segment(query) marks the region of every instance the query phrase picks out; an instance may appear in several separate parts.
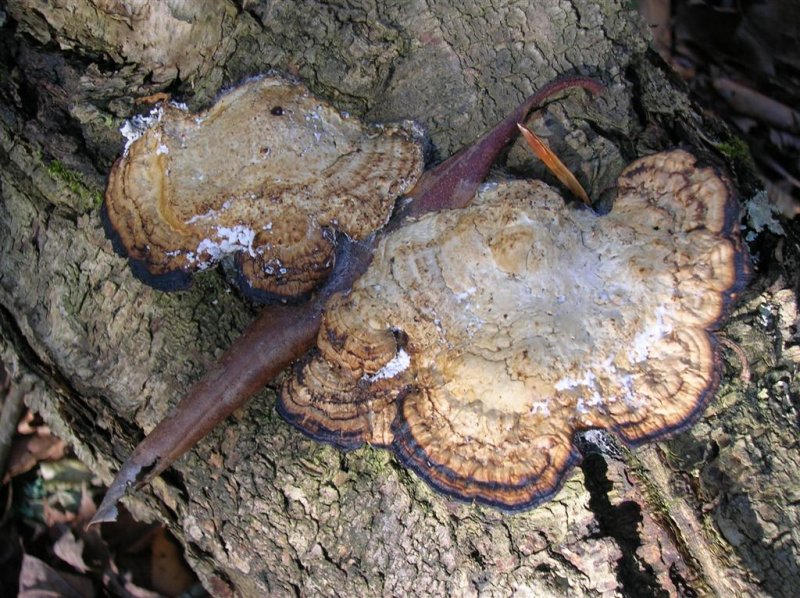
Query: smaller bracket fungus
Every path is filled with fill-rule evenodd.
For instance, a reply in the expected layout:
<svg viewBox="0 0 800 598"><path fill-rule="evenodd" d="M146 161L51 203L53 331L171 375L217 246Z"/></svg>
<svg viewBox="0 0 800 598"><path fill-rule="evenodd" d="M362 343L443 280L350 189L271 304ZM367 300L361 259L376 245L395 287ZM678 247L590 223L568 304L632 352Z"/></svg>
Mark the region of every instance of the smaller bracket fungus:
<svg viewBox="0 0 800 598"><path fill-rule="evenodd" d="M128 148L112 169L103 209L105 226L119 253L130 258L134 272L145 282L165 290L187 288L192 271L207 269L229 254L235 256L243 290L256 300L302 298L325 278L333 265L333 228L359 240L383 226L391 214L396 197L411 188L423 169L422 150L410 126L378 125L366 126L311 95L305 86L273 75L252 80L225 93L208 111L192 115L173 103L157 108L152 123Z"/></svg>
<svg viewBox="0 0 800 598"><path fill-rule="evenodd" d="M553 496L580 457L572 439L577 431L603 427L632 445L669 435L697 418L718 386L718 352L713 332L747 279L748 261L739 236L736 205L725 182L710 169L696 167L693 156L675 150L641 159L622 172L613 209L607 216L566 205L557 192L538 181L512 181L485 185L471 206L424 216L381 239L370 267L348 294L334 295L327 305L315 352L296 367L296 374L286 385L278 406L284 417L311 436L349 449L366 442L391 448L403 462L441 492L510 510L531 507Z"/></svg>

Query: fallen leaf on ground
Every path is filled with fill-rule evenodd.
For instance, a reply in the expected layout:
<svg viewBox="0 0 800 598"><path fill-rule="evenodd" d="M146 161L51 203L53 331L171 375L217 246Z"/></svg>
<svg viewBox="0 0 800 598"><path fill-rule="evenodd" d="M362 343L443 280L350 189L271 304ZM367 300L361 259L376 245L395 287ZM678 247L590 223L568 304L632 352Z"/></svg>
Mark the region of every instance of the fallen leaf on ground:
<svg viewBox="0 0 800 598"><path fill-rule="evenodd" d="M90 569L83 560L84 540L75 537L71 531L67 529L55 543L53 546L53 550L56 556L77 570L81 573L87 573Z"/></svg>
<svg viewBox="0 0 800 598"><path fill-rule="evenodd" d="M92 582L87 578L72 574L59 571L50 566L43 561L27 553L23 558L18 590L20 598L92 598L95 594Z"/></svg>

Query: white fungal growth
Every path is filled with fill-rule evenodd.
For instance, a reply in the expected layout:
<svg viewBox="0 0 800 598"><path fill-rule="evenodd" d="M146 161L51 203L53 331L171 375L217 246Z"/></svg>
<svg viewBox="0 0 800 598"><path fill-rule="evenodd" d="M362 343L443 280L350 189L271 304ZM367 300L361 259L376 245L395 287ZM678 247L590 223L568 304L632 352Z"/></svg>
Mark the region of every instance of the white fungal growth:
<svg viewBox="0 0 800 598"><path fill-rule="evenodd" d="M216 227L217 233L215 238L206 238L199 243L196 249L196 255L204 254L210 257L210 261L215 262L223 257L243 250L248 252L251 255L255 255L253 244L255 237L255 231L249 227L243 226L225 227L220 226Z"/></svg>
<svg viewBox="0 0 800 598"><path fill-rule="evenodd" d="M199 222L207 221L216 219L219 216L220 212L216 210L212 209L204 213L196 215L187 220L187 224L195 224Z"/></svg>
<svg viewBox="0 0 800 598"><path fill-rule="evenodd" d="M649 349L658 342L663 339L673 331L673 326L663 318L667 313L667 308L663 303L656 307L654 314L655 317L644 330L640 331L634 338L632 347L628 349L627 354L628 358L631 363L639 363L647 360Z"/></svg>
<svg viewBox="0 0 800 598"><path fill-rule="evenodd" d="M318 106L312 111L308 112L305 116L305 121L311 125L313 131L313 135L316 141L319 142L321 138L322 134L322 130L323 122L321 117L318 111L322 106Z"/></svg>
<svg viewBox="0 0 800 598"><path fill-rule="evenodd" d="M596 377L594 373L587 370L581 378L565 377L556 382L554 385L555 390L560 391L575 389L580 386L591 387L596 386Z"/></svg>
<svg viewBox="0 0 800 598"><path fill-rule="evenodd" d="M131 145L135 141L148 129L156 124L162 119L164 112L162 106L157 106L147 115L136 115L124 121L123 125L119 129L121 134L125 137L126 141L122 156L126 156Z"/></svg>
<svg viewBox="0 0 800 598"><path fill-rule="evenodd" d="M394 358L385 364L379 371L372 375L367 377L368 381L373 382L380 380L392 378L403 372L409 367L411 362L409 354L402 348L399 348Z"/></svg>
<svg viewBox="0 0 800 598"><path fill-rule="evenodd" d="M576 411L580 414L585 414L589 412L591 408L598 408L605 404L606 400L602 393L603 387L594 372L585 370L580 378L564 377L554 384L555 390L560 391L579 390L586 398L580 398L577 400ZM581 387L585 388L585 391L580 391ZM613 397L608 402L613 402Z"/></svg>
<svg viewBox="0 0 800 598"><path fill-rule="evenodd" d="M460 303L462 302L472 295L477 291L477 287L471 287L459 293L456 293L455 296L456 301Z"/></svg>
<svg viewBox="0 0 800 598"><path fill-rule="evenodd" d="M550 415L550 398L540 401L533 402L530 407L530 414L539 414L545 416Z"/></svg>

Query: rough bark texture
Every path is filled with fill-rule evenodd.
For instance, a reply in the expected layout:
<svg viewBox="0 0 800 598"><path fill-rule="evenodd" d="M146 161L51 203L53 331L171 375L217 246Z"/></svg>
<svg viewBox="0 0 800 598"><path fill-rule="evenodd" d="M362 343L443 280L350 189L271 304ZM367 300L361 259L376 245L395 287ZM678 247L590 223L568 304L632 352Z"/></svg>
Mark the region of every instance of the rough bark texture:
<svg viewBox="0 0 800 598"><path fill-rule="evenodd" d="M106 175L122 144L117 128L136 107L135 98L167 90L194 107L206 106L221 87L272 68L296 74L339 107L371 120L416 119L428 129L435 159L452 154L548 79L562 73L598 74L610 87L597 102L578 93L532 119L531 124L572 167L596 198L631 159L653 150L687 143L707 159L730 166L743 201L754 195L748 167L724 129L698 112L647 46L642 29L623 1L550 0L482 2L272 1L202 3L8 0L0 11L0 337L4 359L39 378L28 400L105 480L249 320L255 311L228 287L220 270L203 274L191 292L164 295L138 283L104 237L97 214ZM601 435L588 438L589 455L555 500L527 513L513 515L449 501L437 495L384 452L367 447L347 454L305 439L276 416L269 388L128 505L139 515L165 520L186 546L190 560L209 589L218 594L268 595L673 595L794 594L799 577L798 351L795 342L798 236L775 222L755 239L759 270L723 333L743 351L725 350L725 377L718 397L697 425L671 440L630 452ZM534 177L542 174L519 145L509 153L508 164ZM739 378L742 357L750 367L749 383Z"/></svg>

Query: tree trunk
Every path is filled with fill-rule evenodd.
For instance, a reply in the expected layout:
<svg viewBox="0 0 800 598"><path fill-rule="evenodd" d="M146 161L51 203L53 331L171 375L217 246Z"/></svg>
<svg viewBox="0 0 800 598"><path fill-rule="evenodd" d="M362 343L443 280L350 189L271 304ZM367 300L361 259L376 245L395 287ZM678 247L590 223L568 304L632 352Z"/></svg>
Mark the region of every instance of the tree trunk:
<svg viewBox="0 0 800 598"><path fill-rule="evenodd" d="M754 243L759 252L758 271L722 333L742 351L724 350L724 380L716 399L698 424L669 440L630 452L604 437L553 501L514 516L440 497L383 451L367 447L348 453L309 441L274 413L274 389L269 387L127 505L139 516L164 520L185 545L188 557L208 589L219 595L621 595L794 595L799 578L800 458L796 450L799 349L794 345L799 236L772 220L736 140L688 101L682 86L647 46L645 29L623 1L533 0L529 2L313 1L268 0L212 3L88 0L8 0L0 11L0 343L4 357L39 379L28 401L107 483L138 440L159 421L256 313L228 284L221 269L200 275L191 291L165 295L137 281L104 237L98 214L106 174L123 145L118 126L139 107L135 99L165 91L196 109L208 105L220 88L271 69L293 73L339 108L376 122L412 118L427 127L434 160L444 158L474 138L547 80L566 72L598 75L609 87L599 100L575 93L534 116L531 123L598 198L629 160L656 150L685 144L708 161L730 167L741 198L751 209ZM507 166L527 176L545 176L518 144L508 154Z"/></svg>

